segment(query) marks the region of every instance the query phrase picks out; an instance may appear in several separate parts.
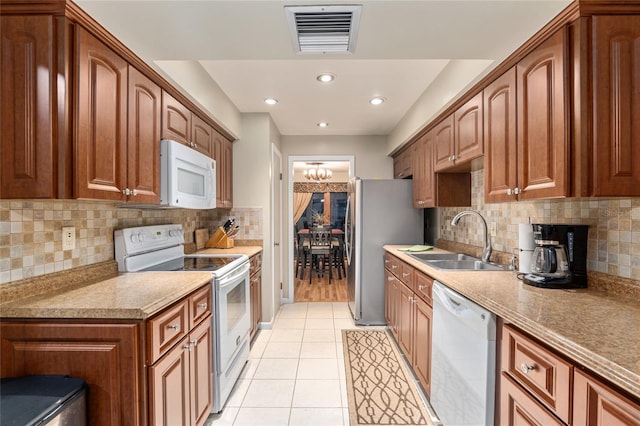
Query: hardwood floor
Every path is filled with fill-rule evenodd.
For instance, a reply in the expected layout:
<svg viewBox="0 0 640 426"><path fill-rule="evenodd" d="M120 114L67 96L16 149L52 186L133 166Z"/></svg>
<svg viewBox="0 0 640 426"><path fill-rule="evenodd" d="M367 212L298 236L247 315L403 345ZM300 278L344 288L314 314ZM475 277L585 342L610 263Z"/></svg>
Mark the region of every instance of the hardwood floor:
<svg viewBox="0 0 640 426"><path fill-rule="evenodd" d="M346 276L343 276L342 279L338 279L337 272L334 268L334 275L330 285L328 274L325 274L324 277L319 277L314 273L310 285L309 282L309 269L306 268L303 280L296 276L294 287L294 298L295 302L345 302L348 300L347 289L347 283Z"/></svg>

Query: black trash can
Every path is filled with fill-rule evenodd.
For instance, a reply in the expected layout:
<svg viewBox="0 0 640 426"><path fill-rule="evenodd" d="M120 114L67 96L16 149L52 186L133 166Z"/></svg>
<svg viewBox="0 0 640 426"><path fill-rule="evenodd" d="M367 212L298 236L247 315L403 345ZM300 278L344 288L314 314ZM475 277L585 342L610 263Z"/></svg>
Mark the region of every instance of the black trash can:
<svg viewBox="0 0 640 426"><path fill-rule="evenodd" d="M86 386L84 380L61 375L35 375L15 378L0 378L0 426L37 426L53 424L63 426L86 426L87 420Z"/></svg>

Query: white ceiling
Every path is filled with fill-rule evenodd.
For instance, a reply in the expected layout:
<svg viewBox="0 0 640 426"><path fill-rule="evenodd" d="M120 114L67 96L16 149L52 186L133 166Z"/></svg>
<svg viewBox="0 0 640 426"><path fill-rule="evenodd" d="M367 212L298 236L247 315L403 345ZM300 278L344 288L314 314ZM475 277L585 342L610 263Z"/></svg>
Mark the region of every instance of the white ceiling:
<svg viewBox="0 0 640 426"><path fill-rule="evenodd" d="M569 0L528 1L524 0L471 1L391 0L331 1L211 0L185 1L181 0L77 0L78 4L143 59L169 75L184 64L184 73L198 63L241 112L269 112L282 135L388 135L450 60L467 61L486 70L508 55L567 5ZM289 35L284 8L288 4L298 5L319 4L363 4L355 54L329 55L295 55ZM335 82L321 85L315 77L323 71L336 74ZM367 101L375 95L385 97L387 101L377 108ZM267 107L263 101L267 97L278 98L279 104ZM328 121L329 127L322 129L316 126L319 121ZM199 93L189 93L197 101Z"/></svg>

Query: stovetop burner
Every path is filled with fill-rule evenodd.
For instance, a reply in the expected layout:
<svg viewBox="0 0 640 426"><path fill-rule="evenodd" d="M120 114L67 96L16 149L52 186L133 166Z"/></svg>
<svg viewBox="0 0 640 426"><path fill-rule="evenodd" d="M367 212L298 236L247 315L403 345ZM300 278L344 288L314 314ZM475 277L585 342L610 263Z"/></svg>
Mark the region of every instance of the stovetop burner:
<svg viewBox="0 0 640 426"><path fill-rule="evenodd" d="M192 257L186 255L185 257L176 259L166 262L144 269L144 271L208 271L212 272L220 269L234 261L238 260L239 256L232 257L196 256Z"/></svg>

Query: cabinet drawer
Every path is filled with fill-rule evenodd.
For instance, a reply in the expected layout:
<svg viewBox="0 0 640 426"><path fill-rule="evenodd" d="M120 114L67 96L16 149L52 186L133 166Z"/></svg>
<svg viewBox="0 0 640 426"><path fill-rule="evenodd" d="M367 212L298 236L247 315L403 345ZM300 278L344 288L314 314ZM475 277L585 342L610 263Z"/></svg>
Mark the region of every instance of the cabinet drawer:
<svg viewBox="0 0 640 426"><path fill-rule="evenodd" d="M506 374L502 372L500 387L500 413L499 424L504 425L521 425L542 426L565 425L561 421L554 416L535 399L514 382L513 379Z"/></svg>
<svg viewBox="0 0 640 426"><path fill-rule="evenodd" d="M401 266L402 264L400 260L394 256L391 255L387 253L385 253L384 262L385 268L392 272L396 277L401 278Z"/></svg>
<svg viewBox="0 0 640 426"><path fill-rule="evenodd" d="M414 285L415 269L410 265L400 261L399 263L401 272L399 277L404 284L408 287L413 290Z"/></svg>
<svg viewBox="0 0 640 426"><path fill-rule="evenodd" d="M569 424L570 414L570 391L573 366L536 342L530 339L509 325L505 325L503 330L501 371L507 374L537 398L541 403L547 407L563 421Z"/></svg>
<svg viewBox="0 0 640 426"><path fill-rule="evenodd" d="M262 259L262 253L258 253L250 258L250 266L251 274L255 273L256 272L261 269Z"/></svg>
<svg viewBox="0 0 640 426"><path fill-rule="evenodd" d="M189 326L191 328L195 327L199 322L211 313L212 302L211 285L208 285L197 291L189 298L189 303L190 307L189 316L190 321Z"/></svg>
<svg viewBox="0 0 640 426"><path fill-rule="evenodd" d="M147 333L148 339L147 362L149 365L155 362L163 354L176 343L186 336L189 330L188 311L188 300L183 300L173 305L151 319L147 323Z"/></svg>
<svg viewBox="0 0 640 426"><path fill-rule="evenodd" d="M431 306L432 306L432 293L433 279L427 275L421 272L416 270L414 280L414 289L417 295Z"/></svg>

